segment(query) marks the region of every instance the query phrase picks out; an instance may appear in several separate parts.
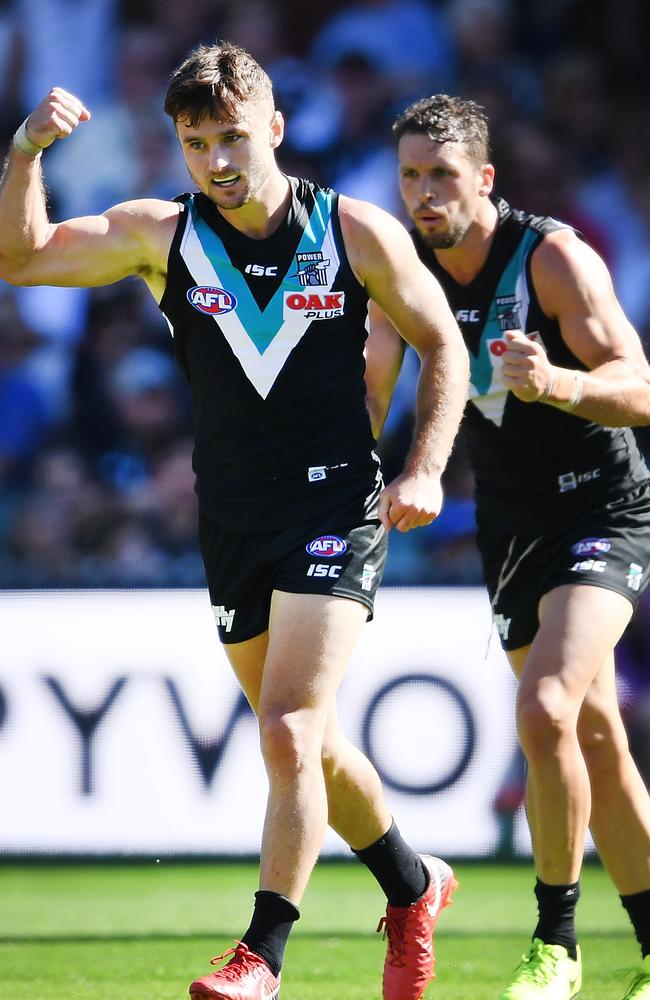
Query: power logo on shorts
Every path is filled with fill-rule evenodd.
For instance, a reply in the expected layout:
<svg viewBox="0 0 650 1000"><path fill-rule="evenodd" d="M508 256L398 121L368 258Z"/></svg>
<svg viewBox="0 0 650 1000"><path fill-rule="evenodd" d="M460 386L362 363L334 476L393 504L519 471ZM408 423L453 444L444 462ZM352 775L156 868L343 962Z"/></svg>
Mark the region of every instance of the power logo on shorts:
<svg viewBox="0 0 650 1000"><path fill-rule="evenodd" d="M198 285L190 288L187 292L187 299L194 308L201 313L214 316L231 312L237 307L237 299L235 295L220 287L208 285Z"/></svg>
<svg viewBox="0 0 650 1000"><path fill-rule="evenodd" d="M338 536L332 535L323 535L311 541L306 547L306 550L309 555L327 558L333 558L341 555L346 552L348 546L346 541Z"/></svg>

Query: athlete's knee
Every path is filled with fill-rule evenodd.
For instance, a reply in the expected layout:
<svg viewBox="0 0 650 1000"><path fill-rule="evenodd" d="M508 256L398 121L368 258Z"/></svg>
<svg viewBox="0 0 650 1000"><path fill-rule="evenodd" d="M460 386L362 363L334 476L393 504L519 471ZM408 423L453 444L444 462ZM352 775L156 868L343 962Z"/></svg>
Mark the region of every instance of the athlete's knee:
<svg viewBox="0 0 650 1000"><path fill-rule="evenodd" d="M288 710L278 707L261 712L259 721L261 750L269 775L277 778L294 776L310 764L320 760L320 740L315 738L317 725L312 713L305 710Z"/></svg>
<svg viewBox="0 0 650 1000"><path fill-rule="evenodd" d="M565 688L557 678L544 678L543 682L520 691L517 703L517 724L520 740L527 757L543 758L557 753L567 739L575 740L576 718L576 709L567 697Z"/></svg>
<svg viewBox="0 0 650 1000"><path fill-rule="evenodd" d="M594 707L585 704L578 720L578 737L583 755L592 780L604 774L618 771L622 762L629 753L627 736L617 705Z"/></svg>

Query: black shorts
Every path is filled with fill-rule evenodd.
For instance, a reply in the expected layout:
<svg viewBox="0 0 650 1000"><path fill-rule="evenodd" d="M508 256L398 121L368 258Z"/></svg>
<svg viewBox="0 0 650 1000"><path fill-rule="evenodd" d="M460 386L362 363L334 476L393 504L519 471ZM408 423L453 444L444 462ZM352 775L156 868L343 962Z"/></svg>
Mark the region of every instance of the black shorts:
<svg viewBox="0 0 650 1000"><path fill-rule="evenodd" d="M507 506L504 510L502 527L483 521L479 510L477 540L492 606L494 620L504 649L513 650L531 643L539 627L538 606L543 595L560 585L577 583L601 587L622 594L635 606L648 581L650 570L650 482L646 481L622 496L572 518L561 526L541 534L513 535L507 532Z"/></svg>
<svg viewBox="0 0 650 1000"><path fill-rule="evenodd" d="M241 534L222 527L203 513L199 517L199 537L211 601L221 641L228 644L247 640L265 631L268 627L272 591L277 590L292 593L334 595L356 600L368 608L368 621L373 617L374 598L382 576L386 557L387 535L377 516L378 488L362 503L346 504L314 520L279 531L253 534Z"/></svg>

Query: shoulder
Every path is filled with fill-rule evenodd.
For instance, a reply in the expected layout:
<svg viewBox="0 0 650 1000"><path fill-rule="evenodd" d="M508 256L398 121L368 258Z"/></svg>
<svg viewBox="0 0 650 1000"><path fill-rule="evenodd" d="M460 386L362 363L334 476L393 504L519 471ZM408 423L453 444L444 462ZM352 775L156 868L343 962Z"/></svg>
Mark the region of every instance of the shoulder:
<svg viewBox="0 0 650 1000"><path fill-rule="evenodd" d="M609 273L604 262L597 252L581 239L575 231L570 228L561 228L545 234L533 252L531 265L534 281L538 281L563 283L597 279L609 279Z"/></svg>
<svg viewBox="0 0 650 1000"><path fill-rule="evenodd" d="M375 259L388 259L404 255L416 257L415 249L410 235L400 221L381 208L364 201L339 195L339 218L345 247L353 267L362 267L365 262L371 262Z"/></svg>
<svg viewBox="0 0 650 1000"><path fill-rule="evenodd" d="M596 313L615 300L615 295L611 276L605 263L595 250L586 243L572 229L561 229L546 235L534 251L531 260L531 273L533 284L543 311L551 318L560 318L578 312Z"/></svg>

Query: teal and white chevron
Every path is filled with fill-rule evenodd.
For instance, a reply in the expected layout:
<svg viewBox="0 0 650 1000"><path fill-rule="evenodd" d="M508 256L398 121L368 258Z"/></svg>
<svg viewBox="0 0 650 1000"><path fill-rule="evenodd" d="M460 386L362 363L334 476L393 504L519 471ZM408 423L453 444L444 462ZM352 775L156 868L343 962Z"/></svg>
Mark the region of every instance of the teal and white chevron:
<svg viewBox="0 0 650 1000"><path fill-rule="evenodd" d="M533 231L527 231L517 250L502 273L493 301L490 305L488 317L482 330L478 353L476 357L470 350L470 388L469 397L472 403L480 409L484 416L498 426L502 424L508 390L503 384L500 359L491 353L490 348L491 342L503 340L503 332L500 325L495 303L498 298L514 295L521 304L520 309L522 327L525 331L530 303L530 299L525 269L527 257L532 245L539 238Z"/></svg>
<svg viewBox="0 0 650 1000"><path fill-rule="evenodd" d="M298 280L295 254L291 258L289 269L266 307L260 310L243 276L232 264L222 240L200 216L191 199L184 233L179 250L197 285L210 285L223 288L237 297L236 310L212 317L238 360L247 377L262 398L266 398L293 349L297 346L312 322L299 312L285 316L284 302L286 293L311 291L302 286ZM332 228L332 197L330 192L317 192L316 202L295 253L323 251L324 259L331 261L327 271L328 283L310 289L321 294L329 292L339 267L339 258Z"/></svg>

